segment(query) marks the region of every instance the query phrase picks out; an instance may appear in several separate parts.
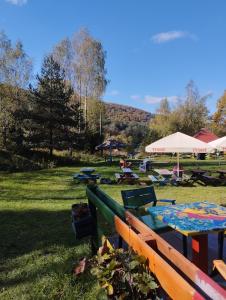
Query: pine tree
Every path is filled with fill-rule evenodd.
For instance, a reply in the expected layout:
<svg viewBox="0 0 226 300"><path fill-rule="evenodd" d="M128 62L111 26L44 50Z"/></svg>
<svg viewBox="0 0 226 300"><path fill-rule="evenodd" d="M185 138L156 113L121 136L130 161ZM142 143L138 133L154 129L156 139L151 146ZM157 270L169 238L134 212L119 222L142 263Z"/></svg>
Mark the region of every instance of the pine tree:
<svg viewBox="0 0 226 300"><path fill-rule="evenodd" d="M70 101L73 94L73 89L65 83L65 73L58 63L54 60L52 56L45 57L41 71L41 76L37 75L37 79L38 83L37 88L30 87L31 97L31 109L29 115L30 122L29 135L28 137L32 147L44 148L48 148L51 156L53 153L53 149L70 149L75 147L78 136L77 128L79 121L79 108L77 104L70 105Z"/></svg>

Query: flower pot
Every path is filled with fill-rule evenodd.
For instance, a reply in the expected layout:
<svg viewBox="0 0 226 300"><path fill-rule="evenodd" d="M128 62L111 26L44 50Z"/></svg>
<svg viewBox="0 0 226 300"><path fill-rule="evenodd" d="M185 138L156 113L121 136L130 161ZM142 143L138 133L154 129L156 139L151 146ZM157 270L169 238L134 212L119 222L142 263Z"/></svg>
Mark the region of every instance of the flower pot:
<svg viewBox="0 0 226 300"><path fill-rule="evenodd" d="M92 218L88 205L85 203L82 203L78 204L73 204L72 207L72 227L76 237L76 239L80 239L87 236L92 234L93 232L93 222Z"/></svg>

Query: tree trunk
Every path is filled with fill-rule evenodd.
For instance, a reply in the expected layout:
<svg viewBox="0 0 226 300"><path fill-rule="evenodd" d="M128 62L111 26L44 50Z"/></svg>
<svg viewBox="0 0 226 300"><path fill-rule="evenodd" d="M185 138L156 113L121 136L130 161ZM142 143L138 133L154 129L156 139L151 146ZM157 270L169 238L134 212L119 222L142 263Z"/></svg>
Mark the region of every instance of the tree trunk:
<svg viewBox="0 0 226 300"><path fill-rule="evenodd" d="M49 135L49 145L50 157L52 157L53 153L53 132L52 128L50 128Z"/></svg>

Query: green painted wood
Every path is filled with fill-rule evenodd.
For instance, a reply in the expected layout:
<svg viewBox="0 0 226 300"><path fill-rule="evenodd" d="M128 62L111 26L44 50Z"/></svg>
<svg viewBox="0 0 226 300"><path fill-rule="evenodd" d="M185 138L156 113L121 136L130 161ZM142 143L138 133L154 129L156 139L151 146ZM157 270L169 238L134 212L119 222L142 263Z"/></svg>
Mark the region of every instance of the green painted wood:
<svg viewBox="0 0 226 300"><path fill-rule="evenodd" d="M114 213L122 219L125 220L125 208L108 195L98 187L96 189L96 194L109 208L113 210Z"/></svg>
<svg viewBox="0 0 226 300"><path fill-rule="evenodd" d="M92 202L98 209L98 210L101 214L108 222L111 226L114 226L114 215L115 215L113 211L101 200L99 198L92 190L87 187L86 192L88 198L90 202Z"/></svg>
<svg viewBox="0 0 226 300"><path fill-rule="evenodd" d="M155 220L151 215L146 215L142 216L137 217L150 228L155 231L157 232L162 230L164 229L165 231L165 229L169 230L169 227L165 224L159 220Z"/></svg>
<svg viewBox="0 0 226 300"><path fill-rule="evenodd" d="M147 204L152 203L153 203L153 206L155 206L157 201L156 195L153 187L145 187L145 188L129 190L125 190L121 191L122 199L123 199L124 207L127 208L136 209Z"/></svg>

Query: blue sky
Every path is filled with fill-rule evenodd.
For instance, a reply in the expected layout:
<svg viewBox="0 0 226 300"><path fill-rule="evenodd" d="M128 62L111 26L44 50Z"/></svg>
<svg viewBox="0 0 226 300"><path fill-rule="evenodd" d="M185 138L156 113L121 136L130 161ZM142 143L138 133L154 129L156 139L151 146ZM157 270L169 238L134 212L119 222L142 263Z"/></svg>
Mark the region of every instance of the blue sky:
<svg viewBox="0 0 226 300"><path fill-rule="evenodd" d="M169 0L129 0L63 0L0 0L0 26L13 41L22 40L26 51L34 60L35 73L39 71L43 56L50 51L54 44L66 36L70 37L82 27L87 27L93 36L101 41L107 53L107 67L110 83L103 98L107 101L129 105L154 112L161 98L167 96L173 106L177 97L183 97L186 85L190 79L194 80L198 87L201 94L212 94L207 103L210 112L214 112L216 107L216 101L223 93L226 88L226 20L225 16L226 6L226 0Z"/></svg>

